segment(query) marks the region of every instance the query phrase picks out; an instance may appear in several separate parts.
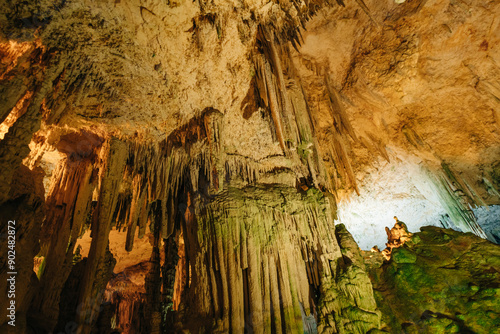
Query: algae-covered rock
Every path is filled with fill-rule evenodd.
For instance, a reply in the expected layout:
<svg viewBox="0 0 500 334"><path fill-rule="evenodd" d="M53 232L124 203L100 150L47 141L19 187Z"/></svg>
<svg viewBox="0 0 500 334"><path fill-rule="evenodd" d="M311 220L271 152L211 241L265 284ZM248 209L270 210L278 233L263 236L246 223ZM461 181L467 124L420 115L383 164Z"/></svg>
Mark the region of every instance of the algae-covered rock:
<svg viewBox="0 0 500 334"><path fill-rule="evenodd" d="M417 258L416 254L412 252L405 248L397 248L392 252L392 257L393 261L400 264L405 263L415 263Z"/></svg>
<svg viewBox="0 0 500 334"><path fill-rule="evenodd" d="M399 248L394 249L390 260L381 265L373 258L383 256L379 253L371 253L365 256L365 263L374 287L375 296L379 308L382 312L382 319L385 323L385 329L394 333L499 333L500 321L500 246L471 234L435 227L424 227L412 239Z"/></svg>

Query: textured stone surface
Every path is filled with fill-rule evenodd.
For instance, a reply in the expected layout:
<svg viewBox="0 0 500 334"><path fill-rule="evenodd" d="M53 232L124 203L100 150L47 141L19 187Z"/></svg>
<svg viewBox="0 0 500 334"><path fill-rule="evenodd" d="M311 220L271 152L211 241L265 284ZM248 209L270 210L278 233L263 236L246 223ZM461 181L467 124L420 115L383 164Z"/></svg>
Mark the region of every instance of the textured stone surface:
<svg viewBox="0 0 500 334"><path fill-rule="evenodd" d="M365 253L366 266L371 278L377 303L383 315L382 319L388 331L392 333L495 333L500 325L498 298L500 291L500 246L479 238L473 235L436 227L423 227L421 232L414 234L412 238L401 247L392 249L392 260L382 264L380 253Z"/></svg>
<svg viewBox="0 0 500 334"><path fill-rule="evenodd" d="M500 7L496 1L321 1L238 1L116 0L32 1L5 0L0 9L0 206L7 216L22 219L26 233L18 239L24 247L19 287L27 302L20 303L20 323L26 321L23 312L30 310L29 325L38 331L77 330L80 334L116 330L153 332L292 332L359 333L379 331L380 315L357 245L342 224L335 228L336 202L365 194L367 174L383 165L378 161L412 158L432 187L427 187L453 223L486 238L470 208L475 205L499 204L498 60ZM418 264L419 259L402 249L392 259L402 266ZM90 239L81 261L76 241L90 229ZM36 184L16 194L16 188L34 178ZM35 254L38 268L38 279L31 273Z"/></svg>
<svg viewBox="0 0 500 334"><path fill-rule="evenodd" d="M377 215L390 217L407 213L402 207L418 205L434 214L448 214L459 228L482 235L469 213L467 203L474 205L497 204L499 199L489 184L494 177L499 145L498 84L495 78L499 70L499 45L498 22L495 18L499 10L496 2L408 1L400 5L391 2L365 1L369 11L369 17L358 8L355 2L346 3L346 9L326 9L308 23L300 53L293 53L299 74L306 89L306 94L317 118L316 134L330 175L335 181L337 193L344 203L347 228L365 230L364 226L352 226L375 224L364 211L360 218L348 217L363 201L380 203ZM330 89L336 90L356 138L345 137L343 141L352 171L350 176L344 162L339 163L334 149L330 158L327 147L332 143L333 125L338 124L329 117L330 95L324 85L324 76L330 77ZM404 219L411 227L427 219L417 213L414 218L409 214ZM352 185L357 183L362 199L353 198L355 205L349 206ZM414 188L415 184L430 183L434 196L418 186ZM365 229L382 231L380 218L375 229ZM448 169L454 173L455 179L446 180L449 175ZM417 169L431 171L423 173ZM393 170L398 177L391 176Z"/></svg>

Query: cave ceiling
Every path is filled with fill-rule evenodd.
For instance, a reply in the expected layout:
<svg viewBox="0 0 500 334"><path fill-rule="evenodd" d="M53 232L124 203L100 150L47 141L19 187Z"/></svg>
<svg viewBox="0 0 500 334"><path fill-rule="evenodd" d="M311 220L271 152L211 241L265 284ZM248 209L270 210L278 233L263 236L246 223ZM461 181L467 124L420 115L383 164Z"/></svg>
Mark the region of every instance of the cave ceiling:
<svg viewBox="0 0 500 334"><path fill-rule="evenodd" d="M62 329L69 318L85 333L98 326L102 311L91 305L102 298L116 302L116 294L102 295L106 287L116 292L125 281L135 286L125 299L145 295L153 315L165 302L176 310L175 329L186 319L200 318L190 331L246 332L250 322L254 331L298 332L314 313L314 329L326 333L362 333L382 325L367 271L345 270L346 263L362 263L351 236L334 227L343 222L363 249L385 242L384 223L388 216L400 215L414 233L424 224L456 228L494 242L500 242L498 219L486 228L479 219L484 209L498 216L500 201L500 2L487 0L334 1L200 0L50 0L29 1L3 0L0 12L0 205L5 214L23 220L26 271L20 274L24 283L37 280L40 293L31 298L32 283L23 284L20 293L27 300L18 305L44 330ZM45 259L38 279L33 278L33 257ZM64 313L66 300L87 312ZM347 293L348 279L353 279L360 295ZM143 325L152 330L161 321L153 317ZM73 264L76 249L87 259ZM160 292L167 297L147 299ZM129 269L127 279L118 277Z"/></svg>

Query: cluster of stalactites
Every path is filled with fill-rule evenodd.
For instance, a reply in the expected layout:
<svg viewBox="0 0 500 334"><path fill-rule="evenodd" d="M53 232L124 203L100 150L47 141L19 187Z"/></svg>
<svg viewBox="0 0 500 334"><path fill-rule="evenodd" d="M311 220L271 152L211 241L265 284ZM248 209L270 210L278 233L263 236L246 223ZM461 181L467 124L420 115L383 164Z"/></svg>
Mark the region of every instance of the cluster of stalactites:
<svg viewBox="0 0 500 334"><path fill-rule="evenodd" d="M377 312L370 281L361 264L355 257L360 257L358 247L346 230L339 236L333 223L332 205L319 190L311 189L304 193L297 192L296 188L275 185L271 188L264 185L254 185L241 188L228 187L209 199L201 194L189 194L181 226L185 245L185 254L181 277L185 277L178 288L182 293L178 327L190 322L193 331L200 331L243 333L245 330L260 333L304 332L309 333L343 331L355 333L363 333L372 328L377 328L380 316ZM339 243L350 249L350 253L344 255ZM198 319L194 324L190 319Z"/></svg>
<svg viewBox="0 0 500 334"><path fill-rule="evenodd" d="M486 205L480 196L476 192L472 186L463 178L455 174L447 164L442 163L442 172L433 178L437 184L438 189L440 190L439 195L444 207L445 208L452 223L456 225L465 232L471 232L483 238L487 238L486 234L479 225L472 209L479 205Z"/></svg>
<svg viewBox="0 0 500 334"><path fill-rule="evenodd" d="M260 26L257 35L257 47L258 53L254 55L255 77L252 82L254 93L256 104L268 111L272 120L271 125L272 132L282 149L285 156L293 162L294 173L302 180L301 182L309 187L313 186L318 189L331 189L330 181L325 169L314 132L314 121L300 79L297 75L291 58L288 43L282 43L272 30L264 26Z"/></svg>
<svg viewBox="0 0 500 334"><path fill-rule="evenodd" d="M143 236L148 224L159 223L162 237L167 238L174 230L180 191L189 182L189 189L199 190L198 182L201 174L210 184L209 191L217 191L222 181L219 158L221 135L221 114L213 109L203 111L200 116L193 119L187 124L173 132L168 139L157 144L129 143L126 166L120 186L118 204L114 213L113 223L118 229L126 228L128 233L126 249L131 251L136 228L139 228L139 237ZM161 218L157 219L155 210L156 206L160 208Z"/></svg>
<svg viewBox="0 0 500 334"><path fill-rule="evenodd" d="M289 43L283 42L276 32L262 24L257 31L257 52L253 59L256 74L252 82L254 89L249 96L254 97L258 106L263 108L269 112L273 134L287 157L295 162L296 174L301 175L306 179L306 184L310 184L319 189L326 189L333 194L339 189L349 190L353 189L359 194L356 177L352 165L351 143L354 142L366 147L375 156L379 155L389 160L388 155L383 142L372 135L367 138L357 136L343 105L340 94L335 88L325 68L320 71L316 68L314 72L323 85L320 89L322 98L330 112L332 127L323 131L321 138L317 138L320 121L317 114L311 111L306 93L302 86L301 79L297 74ZM325 165L323 160L329 160L331 165ZM245 98L245 112L249 106ZM318 139L324 144L320 148ZM298 60L305 60L299 55ZM331 166L331 171L326 168Z"/></svg>
<svg viewBox="0 0 500 334"><path fill-rule="evenodd" d="M410 144L420 151L425 152L434 156L436 160L441 161L441 167L433 168L424 167L424 173L431 182L433 187L433 192L435 192L439 201L446 213L440 221L444 228L452 228L457 227L464 232L471 232L483 238L487 238L486 234L478 223L475 215L473 209L480 206L488 206L478 193L472 182L452 169L452 167L442 160L431 147L415 130L408 126L403 126L402 132ZM488 192L500 198L500 194L486 177L482 177L484 186Z"/></svg>
<svg viewBox="0 0 500 334"><path fill-rule="evenodd" d="M317 300L313 292L320 287L322 276L335 276L335 268L330 267L341 255L334 236L334 226L328 201L317 191L310 190L307 194L301 195L293 188L283 186L270 189L263 186L249 186L242 189L230 188L223 191L212 201L206 203L200 195L193 198L192 218L186 219L184 236L189 262L191 284L185 290L189 297L185 299L186 314L195 314L208 322L199 321L208 331L239 333L247 330L259 333L268 333L274 328L277 333L288 332L307 332L306 328L315 328Z"/></svg>

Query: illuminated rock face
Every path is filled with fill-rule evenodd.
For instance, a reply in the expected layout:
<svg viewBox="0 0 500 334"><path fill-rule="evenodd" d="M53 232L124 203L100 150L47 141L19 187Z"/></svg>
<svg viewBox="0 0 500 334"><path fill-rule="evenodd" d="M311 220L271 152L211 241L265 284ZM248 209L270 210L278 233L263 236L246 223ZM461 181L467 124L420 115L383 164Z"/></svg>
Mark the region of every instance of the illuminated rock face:
<svg viewBox="0 0 500 334"><path fill-rule="evenodd" d="M408 1L404 2L352 1L267 2L263 1L46 1L32 2L13 1L0 17L0 203L3 219L18 220L18 317L20 330L29 327L41 332L107 333L116 330L132 333L211 332L363 333L404 328L404 312L395 320L387 320L388 307L374 291L356 240L365 249L385 240L384 228L396 214L415 233L422 224L449 224L495 241L495 227L483 232L480 224L485 206L500 204L499 135L498 32L500 6L494 2ZM5 263L6 239L0 239L0 263ZM6 270L0 266L0 291L5 288Z"/></svg>
<svg viewBox="0 0 500 334"><path fill-rule="evenodd" d="M411 232L418 232L420 227L431 225L465 231L471 230L493 242L498 243L498 229L495 224L499 217L497 205L470 207L464 201L464 192L454 187L447 187L451 182L447 180L443 173L437 173L438 177L423 166L423 160L407 157L401 162L394 154L392 162L379 162L379 166L371 171L363 180L360 186L360 196L353 196L339 200L337 212L337 222L344 223L359 245L364 250L368 250L376 245L380 249L385 248L386 239L385 226L390 226L394 215L406 223ZM477 230L477 224L481 228L482 232Z"/></svg>

